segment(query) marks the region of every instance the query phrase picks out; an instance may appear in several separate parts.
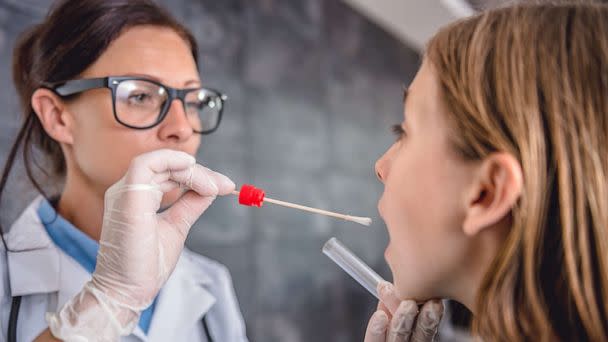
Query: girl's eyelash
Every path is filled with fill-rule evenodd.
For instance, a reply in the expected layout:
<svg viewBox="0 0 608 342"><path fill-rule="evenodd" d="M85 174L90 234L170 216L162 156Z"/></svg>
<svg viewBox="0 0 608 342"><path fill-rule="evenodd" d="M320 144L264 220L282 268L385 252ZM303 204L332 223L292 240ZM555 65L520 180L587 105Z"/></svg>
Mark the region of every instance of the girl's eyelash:
<svg viewBox="0 0 608 342"><path fill-rule="evenodd" d="M400 124L396 124L392 126L392 132L396 135L397 139L398 140L399 140L403 137L406 136L406 133L402 126Z"/></svg>

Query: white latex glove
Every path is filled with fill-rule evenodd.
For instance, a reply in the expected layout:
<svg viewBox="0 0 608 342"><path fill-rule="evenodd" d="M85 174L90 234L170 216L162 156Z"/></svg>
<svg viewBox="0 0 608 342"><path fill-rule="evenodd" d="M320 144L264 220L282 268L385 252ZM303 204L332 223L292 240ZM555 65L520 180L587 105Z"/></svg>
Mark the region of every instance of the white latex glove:
<svg viewBox="0 0 608 342"><path fill-rule="evenodd" d="M417 303L412 300L406 300L402 301L397 297L393 285L387 282L379 283L378 290L380 298L378 309L372 316L368 324L364 342L430 342L434 341L443 313L443 303L439 300L432 300L425 303L419 312Z"/></svg>
<svg viewBox="0 0 608 342"><path fill-rule="evenodd" d="M140 312L149 306L174 269L191 226L209 206L218 195L230 194L236 186L226 177L195 163L195 158L185 153L169 150L159 150L141 155L133 160L127 173L122 179L106 191L103 224L95 273L79 294L66 303L57 313L47 314L47 321L53 336L68 341L117 341L121 335L129 335L136 326L139 319ZM178 187L189 189L177 202L164 212L158 214L163 194Z"/></svg>

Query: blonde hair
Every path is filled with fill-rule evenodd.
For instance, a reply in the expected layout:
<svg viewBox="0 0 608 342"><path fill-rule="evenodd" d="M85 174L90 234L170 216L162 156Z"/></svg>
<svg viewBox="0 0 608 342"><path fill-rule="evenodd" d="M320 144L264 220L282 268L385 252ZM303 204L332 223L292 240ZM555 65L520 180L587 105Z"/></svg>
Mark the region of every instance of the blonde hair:
<svg viewBox="0 0 608 342"><path fill-rule="evenodd" d="M473 329L481 338L493 341L557 341L608 341L608 32L608 5L581 2L566 4L521 4L486 12L453 24L441 30L428 44L426 55L436 72L447 108L454 148L467 160L479 160L496 151L505 151L515 156L521 164L524 178L523 194L511 213L513 224L507 240L495 259L480 288L477 299Z"/></svg>

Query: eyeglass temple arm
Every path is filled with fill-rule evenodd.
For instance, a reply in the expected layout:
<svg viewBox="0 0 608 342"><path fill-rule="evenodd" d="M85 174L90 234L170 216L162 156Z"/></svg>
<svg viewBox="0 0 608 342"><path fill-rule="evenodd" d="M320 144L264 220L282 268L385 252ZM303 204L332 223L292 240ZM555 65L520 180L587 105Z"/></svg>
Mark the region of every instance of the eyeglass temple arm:
<svg viewBox="0 0 608 342"><path fill-rule="evenodd" d="M68 81L64 83L56 84L51 86L58 95L63 96L67 96L71 95L88 90L93 89L99 88L103 88L108 86L108 78L93 78L91 79L80 79L76 80Z"/></svg>

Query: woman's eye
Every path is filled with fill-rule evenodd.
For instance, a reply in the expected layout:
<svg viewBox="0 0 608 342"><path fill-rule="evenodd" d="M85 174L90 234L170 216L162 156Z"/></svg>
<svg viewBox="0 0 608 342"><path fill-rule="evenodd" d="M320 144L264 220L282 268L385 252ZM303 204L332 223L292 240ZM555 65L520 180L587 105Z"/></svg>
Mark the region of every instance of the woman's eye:
<svg viewBox="0 0 608 342"><path fill-rule="evenodd" d="M148 94L144 93L141 93L137 94L132 94L129 96L129 100L133 102L140 103L150 100L151 96Z"/></svg>
<svg viewBox="0 0 608 342"><path fill-rule="evenodd" d="M196 101L192 102L187 102L186 105L189 109L201 110L205 107L206 103L201 101Z"/></svg>
<svg viewBox="0 0 608 342"><path fill-rule="evenodd" d="M403 128L401 124L396 124L392 126L392 130L393 132L396 136L396 140L399 141L403 138L407 136L406 132Z"/></svg>

